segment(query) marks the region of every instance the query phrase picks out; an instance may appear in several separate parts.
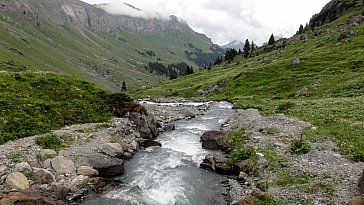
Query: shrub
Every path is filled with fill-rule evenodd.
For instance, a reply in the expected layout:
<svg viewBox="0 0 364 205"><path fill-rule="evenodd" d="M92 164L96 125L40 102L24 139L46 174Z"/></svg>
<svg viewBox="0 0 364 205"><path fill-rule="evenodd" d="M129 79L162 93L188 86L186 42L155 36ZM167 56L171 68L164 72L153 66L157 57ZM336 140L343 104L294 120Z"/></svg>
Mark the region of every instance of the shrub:
<svg viewBox="0 0 364 205"><path fill-rule="evenodd" d="M310 152L311 148L309 143L301 138L299 139L293 139L291 143L291 153L294 154L306 154Z"/></svg>
<svg viewBox="0 0 364 205"><path fill-rule="evenodd" d="M48 135L50 136L46 136L38 137L35 142L36 142L36 144L40 146L40 147L44 149L48 149L59 150L61 148L62 144L62 140L58 138L59 137L52 135Z"/></svg>
<svg viewBox="0 0 364 205"><path fill-rule="evenodd" d="M235 164L237 161L242 160L246 160L254 158L256 158L256 153L254 149L255 148L241 148L235 151L234 151L232 155L230 155L229 160L229 164Z"/></svg>
<svg viewBox="0 0 364 205"><path fill-rule="evenodd" d="M280 111L284 111L292 108L295 107L295 103L291 102L284 102L286 103L282 103L278 106L278 110Z"/></svg>

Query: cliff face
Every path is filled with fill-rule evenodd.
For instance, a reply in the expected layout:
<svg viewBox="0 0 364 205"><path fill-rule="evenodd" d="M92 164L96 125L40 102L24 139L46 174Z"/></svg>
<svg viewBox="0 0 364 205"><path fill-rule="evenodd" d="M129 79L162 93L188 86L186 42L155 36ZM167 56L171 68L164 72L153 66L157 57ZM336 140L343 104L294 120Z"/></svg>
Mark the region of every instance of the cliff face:
<svg viewBox="0 0 364 205"><path fill-rule="evenodd" d="M24 14L32 15L36 18L45 18L58 25L72 25L78 27L88 27L99 31L108 32L120 28L126 28L137 33L150 35L159 33L163 31L171 30L183 32L189 32L193 30L184 22L180 22L176 17L171 17L168 19L156 19L158 18L148 19L117 15L113 15L109 14L103 10L77 0L3 0L0 4L0 11L20 12Z"/></svg>

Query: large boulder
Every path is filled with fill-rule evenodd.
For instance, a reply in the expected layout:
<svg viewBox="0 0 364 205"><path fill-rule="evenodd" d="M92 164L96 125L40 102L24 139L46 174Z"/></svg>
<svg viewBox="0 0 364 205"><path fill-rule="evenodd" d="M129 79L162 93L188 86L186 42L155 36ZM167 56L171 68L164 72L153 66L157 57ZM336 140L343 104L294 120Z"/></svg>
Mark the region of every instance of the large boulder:
<svg viewBox="0 0 364 205"><path fill-rule="evenodd" d="M364 197L360 196L359 196L357 197L356 197L350 201L348 205L364 205Z"/></svg>
<svg viewBox="0 0 364 205"><path fill-rule="evenodd" d="M228 163L228 159L226 156L219 154L208 154L200 165L200 167L204 169L211 170L219 174L228 175L234 175L236 172L236 168Z"/></svg>
<svg viewBox="0 0 364 205"><path fill-rule="evenodd" d="M51 160L51 165L58 175L59 174L68 174L75 173L76 169L74 164L73 161L66 158L62 156L58 156Z"/></svg>
<svg viewBox="0 0 364 205"><path fill-rule="evenodd" d="M77 173L78 175L91 176L96 176L100 173L99 172L91 167L87 166L81 166L80 168L79 166Z"/></svg>
<svg viewBox="0 0 364 205"><path fill-rule="evenodd" d="M8 175L5 182L13 188L22 190L24 189L28 189L30 186L28 181L25 175L19 172L15 172Z"/></svg>
<svg viewBox="0 0 364 205"><path fill-rule="evenodd" d="M363 172L359 180L358 184L360 193L363 194L364 194L364 169Z"/></svg>
<svg viewBox="0 0 364 205"><path fill-rule="evenodd" d="M121 159L115 158L111 158L105 155L99 154L95 154L90 156L86 156L90 166L97 170L100 174L98 176L102 177L106 177L108 178L122 175L124 172L124 161Z"/></svg>
<svg viewBox="0 0 364 205"><path fill-rule="evenodd" d="M137 112L130 112L128 116L129 120L135 124L137 130L140 134L142 138L147 139L153 139L157 137L158 137L159 134L157 128L157 123L153 116L150 114L141 113Z"/></svg>
<svg viewBox="0 0 364 205"><path fill-rule="evenodd" d="M122 158L123 154L123 147L118 143L104 143L106 144L102 144L99 148L100 151L112 157Z"/></svg>
<svg viewBox="0 0 364 205"><path fill-rule="evenodd" d="M165 131L172 131L176 129L176 128L175 124L171 123L168 124L163 127L164 132Z"/></svg>
<svg viewBox="0 0 364 205"><path fill-rule="evenodd" d="M218 140L218 138L225 134L221 131L208 131L204 133L203 133L202 137L201 135L202 147L205 149L215 150L219 150L222 145L221 144Z"/></svg>
<svg viewBox="0 0 364 205"><path fill-rule="evenodd" d="M37 169L33 174L33 175L32 179L35 184L49 184L55 181L55 176L49 171L45 169Z"/></svg>
<svg viewBox="0 0 364 205"><path fill-rule="evenodd" d="M0 204L3 205L66 205L66 203L41 195L40 193L33 190L24 190L26 191L18 192L11 192L7 194L0 193Z"/></svg>

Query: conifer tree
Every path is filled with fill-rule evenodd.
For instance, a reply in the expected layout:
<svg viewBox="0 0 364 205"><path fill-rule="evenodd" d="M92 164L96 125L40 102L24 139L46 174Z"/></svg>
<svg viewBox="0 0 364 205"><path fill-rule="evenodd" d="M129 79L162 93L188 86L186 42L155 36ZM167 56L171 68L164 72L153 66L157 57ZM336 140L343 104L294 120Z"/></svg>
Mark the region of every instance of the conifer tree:
<svg viewBox="0 0 364 205"><path fill-rule="evenodd" d="M256 48L255 45L254 41L252 41L251 46L251 51L252 53L255 49Z"/></svg>
<svg viewBox="0 0 364 205"><path fill-rule="evenodd" d="M243 54L245 58L248 58L250 54L250 49L251 49L249 40L247 39L246 38L245 44L243 50Z"/></svg>
<svg viewBox="0 0 364 205"><path fill-rule="evenodd" d="M301 24L299 28L298 34L302 34L304 32L304 28L302 24Z"/></svg>
<svg viewBox="0 0 364 205"><path fill-rule="evenodd" d="M127 90L126 86L126 82L124 80L122 83L122 91L126 91Z"/></svg>
<svg viewBox="0 0 364 205"><path fill-rule="evenodd" d="M274 45L275 43L275 39L273 34L272 34L269 39L268 44L269 45Z"/></svg>

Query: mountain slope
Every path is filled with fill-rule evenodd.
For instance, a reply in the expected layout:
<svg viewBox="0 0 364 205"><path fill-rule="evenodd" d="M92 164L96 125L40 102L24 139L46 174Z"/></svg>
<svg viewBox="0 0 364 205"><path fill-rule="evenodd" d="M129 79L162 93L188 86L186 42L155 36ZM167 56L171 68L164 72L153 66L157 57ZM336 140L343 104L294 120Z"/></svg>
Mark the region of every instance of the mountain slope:
<svg viewBox="0 0 364 205"><path fill-rule="evenodd" d="M120 90L122 81L126 81L128 88L135 88L145 85L149 85L168 78L146 71L145 66L150 62L161 61L164 65L183 61L191 65L197 66L213 60L222 51L205 36L194 32L185 22L180 22L175 16L168 19L149 19L111 15L102 10L77 0L14 0L6 0L1 2L0 7L0 69L10 69L23 67L24 69L54 71L78 76L110 90L116 91ZM203 58L195 56L196 51L212 55ZM186 55L187 51L193 55Z"/></svg>
<svg viewBox="0 0 364 205"><path fill-rule="evenodd" d="M354 6L342 13L333 21L306 31L300 35L296 35L289 39L281 39L273 46L264 46L256 50L251 58L237 57L231 64L225 63L210 70L204 70L194 75L162 84L152 89L140 90L135 96L141 97L156 96L172 96L177 95L181 96L217 100L227 100L232 102L239 108L257 108L268 114L283 113L311 122L318 130L308 130L305 134L309 139L316 140L330 139L336 142L341 149L342 153L357 161L364 161L364 111L363 107L364 101L364 51L362 45L364 45L364 6ZM326 12L326 7L322 12Z"/></svg>

